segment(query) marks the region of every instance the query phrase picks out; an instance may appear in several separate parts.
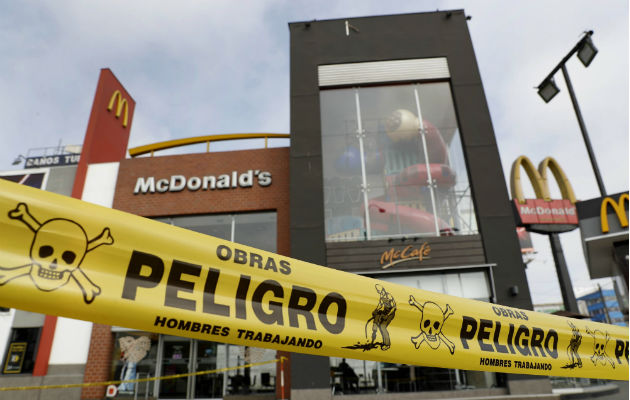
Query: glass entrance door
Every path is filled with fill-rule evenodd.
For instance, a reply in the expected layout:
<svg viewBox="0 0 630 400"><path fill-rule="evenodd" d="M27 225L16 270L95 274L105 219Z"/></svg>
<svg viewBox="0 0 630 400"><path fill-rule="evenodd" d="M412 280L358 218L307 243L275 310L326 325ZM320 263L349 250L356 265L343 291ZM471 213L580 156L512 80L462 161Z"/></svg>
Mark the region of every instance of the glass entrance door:
<svg viewBox="0 0 630 400"><path fill-rule="evenodd" d="M193 381L193 386L194 398L199 399L214 399L223 397L223 374L215 374L205 374L191 377ZM213 342L199 341L195 340L193 352L196 356L195 368L195 372L213 370L217 368L217 350L218 344Z"/></svg>
<svg viewBox="0 0 630 400"><path fill-rule="evenodd" d="M158 374L163 377L171 375L193 373L201 371L213 370L217 368L217 350L219 345L213 342L201 341L173 336L161 335L158 347L158 361L159 369ZM196 376L192 375L171 379L160 379L156 390L159 394L159 399L215 399L223 397L223 374L205 374Z"/></svg>
<svg viewBox="0 0 630 400"><path fill-rule="evenodd" d="M191 372L192 362L191 364L192 339L161 335L160 371L160 376L166 376L179 374L183 374ZM159 380L159 397L165 399L185 399L189 398L190 388L189 377L183 377L179 378Z"/></svg>

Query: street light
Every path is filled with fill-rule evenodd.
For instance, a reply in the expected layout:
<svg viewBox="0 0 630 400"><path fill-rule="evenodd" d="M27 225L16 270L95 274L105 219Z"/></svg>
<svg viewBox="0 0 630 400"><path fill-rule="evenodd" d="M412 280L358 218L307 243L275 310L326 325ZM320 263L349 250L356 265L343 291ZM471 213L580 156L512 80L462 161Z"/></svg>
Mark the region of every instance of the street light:
<svg viewBox="0 0 630 400"><path fill-rule="evenodd" d="M547 104L560 90L555 83L554 79L552 78L545 81L539 86L538 93Z"/></svg>
<svg viewBox="0 0 630 400"><path fill-rule="evenodd" d="M598 51L592 42L591 37L594 31L588 31L573 48L547 76L537 88L539 96L547 103L553 99L560 91L553 78L554 74L561 69L566 83L588 153L602 197L607 195L603 183L595 158L588 135L565 64L573 54L577 53L577 56L585 67L588 67L591 63ZM568 270L560 240L558 233L549 233L550 244L556 268L565 310L579 313Z"/></svg>
<svg viewBox="0 0 630 400"><path fill-rule="evenodd" d="M539 96L547 103L560 91L555 82L553 77L556 72L561 69L568 89L573 106L587 150L589 157L602 198L606 196L606 192L587 132L575 94L565 64L573 54L577 53L577 56L586 68L591 64L591 63L598 51L594 45L591 38L593 31L587 31L582 38L537 87Z"/></svg>
<svg viewBox="0 0 630 400"><path fill-rule="evenodd" d="M598 51L594 45L589 34L582 42L582 46L578 51L577 56L586 68L588 67L594 58Z"/></svg>
<svg viewBox="0 0 630 400"><path fill-rule="evenodd" d="M24 156L20 154L12 163L12 165L17 165L21 163L25 158Z"/></svg>

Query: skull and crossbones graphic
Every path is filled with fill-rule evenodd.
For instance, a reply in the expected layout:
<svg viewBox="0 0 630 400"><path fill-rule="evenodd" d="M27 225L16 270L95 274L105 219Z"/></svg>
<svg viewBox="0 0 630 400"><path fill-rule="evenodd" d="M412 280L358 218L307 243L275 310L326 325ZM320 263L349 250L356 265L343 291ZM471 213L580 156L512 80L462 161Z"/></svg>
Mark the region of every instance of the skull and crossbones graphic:
<svg viewBox="0 0 630 400"><path fill-rule="evenodd" d="M602 365L606 365L606 363L610 363L613 368L615 368L614 362L606 353L606 348L607 344L610 339L608 332L604 333L598 330L592 331L586 326L586 332L593 337L593 350L594 354L591 358L591 360L596 367L600 361Z"/></svg>
<svg viewBox="0 0 630 400"><path fill-rule="evenodd" d="M409 300L409 304L415 307L420 311L422 315L420 323L420 328L421 332L416 337L411 337L411 341L417 350L425 341L431 349L437 349L442 342L448 349L450 354L454 354L455 346L444 334L442 330L447 319L454 313L448 303L445 310L435 303L430 301L420 304L411 294Z"/></svg>
<svg viewBox="0 0 630 400"><path fill-rule="evenodd" d="M87 235L82 226L72 220L61 218L54 218L41 223L31 215L26 204L20 202L15 209L9 211L8 215L10 219L18 220L25 224L34 234L29 255L31 262L25 265L11 268L0 268L0 287L13 279L28 275L38 289L47 292L53 291L67 284L71 277L75 280L82 292L85 303L90 304L101 291L100 287L93 283L80 267L86 254L100 246L113 244L114 240L110 233L109 228L104 228L100 234L92 239L88 239Z"/></svg>

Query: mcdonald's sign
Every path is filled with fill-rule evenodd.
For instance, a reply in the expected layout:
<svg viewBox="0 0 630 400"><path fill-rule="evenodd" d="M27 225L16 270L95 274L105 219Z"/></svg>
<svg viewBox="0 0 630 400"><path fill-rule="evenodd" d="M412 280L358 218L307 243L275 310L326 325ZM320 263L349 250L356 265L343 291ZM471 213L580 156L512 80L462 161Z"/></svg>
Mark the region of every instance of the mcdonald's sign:
<svg viewBox="0 0 630 400"><path fill-rule="evenodd" d="M601 229L602 233L608 233L610 230L608 219L608 206L610 205L614 211L619 221L620 227L624 228L628 227L628 218L626 209L629 201L629 197L628 193L623 193L618 197L617 201L610 197L606 197L602 200L600 209Z"/></svg>
<svg viewBox="0 0 630 400"><path fill-rule="evenodd" d="M628 282L628 266L627 262L628 248L628 229L629 223L628 218L629 196L627 191L582 201L576 204L579 220L579 224L582 241L590 276L593 279L618 275L620 271Z"/></svg>
<svg viewBox="0 0 630 400"><path fill-rule="evenodd" d="M122 126L126 129L128 122L128 118L129 106L127 100L124 98L119 90L115 90L111 96L107 110L111 112L114 108L114 104L116 104L115 118L119 118L123 114Z"/></svg>
<svg viewBox="0 0 630 400"><path fill-rule="evenodd" d="M551 157L546 157L536 169L530 159L524 155L517 158L512 165L511 174L511 191L516 212L519 221L518 225L526 227L530 230L543 233L564 232L576 229L578 222L577 212L575 204L576 200L572 186L566 175L556 160ZM521 167L524 169L533 187L536 197L535 199L525 199L521 178ZM562 199L551 199L548 183L548 170L552 173L561 192Z"/></svg>

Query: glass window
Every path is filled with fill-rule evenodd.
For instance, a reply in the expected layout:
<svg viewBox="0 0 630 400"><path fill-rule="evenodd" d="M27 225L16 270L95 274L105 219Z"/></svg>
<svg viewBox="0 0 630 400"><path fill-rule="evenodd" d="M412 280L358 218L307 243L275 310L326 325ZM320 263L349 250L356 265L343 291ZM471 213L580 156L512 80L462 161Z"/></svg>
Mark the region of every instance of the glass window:
<svg viewBox="0 0 630 400"><path fill-rule="evenodd" d="M34 367L36 355L36 349L38 344L41 328L12 328L4 360L2 374L11 374L32 373Z"/></svg>
<svg viewBox="0 0 630 400"><path fill-rule="evenodd" d="M191 216L183 216L163 218L156 218L156 220L162 222L177 226L197 232L222 239L229 240L231 239L232 222L233 218L231 215L195 215Z"/></svg>
<svg viewBox="0 0 630 400"><path fill-rule="evenodd" d="M115 333L115 340L112 364L113 380L130 380L151 377L155 376L156 368L158 334L138 331L129 331ZM134 383L126 382L118 385L118 390L121 397L129 396L133 397L137 390L140 395L151 391L153 383Z"/></svg>
<svg viewBox="0 0 630 400"><path fill-rule="evenodd" d="M276 384L276 363L268 363L266 364L240 368L230 370L226 374L227 380L226 394L237 395L261 393L274 393ZM233 367L244 366L253 363L261 363L276 359L276 350L251 347L247 346L223 345L219 345L217 368Z"/></svg>
<svg viewBox="0 0 630 400"><path fill-rule="evenodd" d="M193 367L197 371L242 366L276 359L276 350L223 344L218 343L162 336L162 353L159 357L162 376L184 372ZM159 221L237 243L272 252L277 252L277 213L273 211L249 213L182 216L155 218ZM189 378L166 380L159 384L160 398L183 398L194 392L195 397L204 398L220 398L225 394L238 395L262 393L274 393L276 384L276 363L269 363L261 365L233 369L222 374L201 375L194 378L194 384L189 383ZM119 364L117 371L121 369Z"/></svg>
<svg viewBox="0 0 630 400"><path fill-rule="evenodd" d="M419 289L436 292L444 292L443 283L443 275L430 275L419 279L415 280L416 284ZM411 282L407 283L404 282L405 278L401 277L399 279L403 281L397 281L397 283L409 286L412 286Z"/></svg>
<svg viewBox="0 0 630 400"><path fill-rule="evenodd" d="M273 252L276 252L277 246L276 242L277 236L277 224L275 212L258 213L236 214L234 217L235 221L235 231L233 241L256 248Z"/></svg>
<svg viewBox="0 0 630 400"><path fill-rule="evenodd" d="M407 236L433 236L477 233L476 220L449 83L448 82L324 90L320 91L326 237L326 241L378 239Z"/></svg>
<svg viewBox="0 0 630 400"><path fill-rule="evenodd" d="M375 277L381 280L424 290L483 301L489 301L491 296L490 287L487 275L485 271L471 271L467 272L435 273L430 274L414 275L379 275Z"/></svg>
<svg viewBox="0 0 630 400"><path fill-rule="evenodd" d="M335 393L352 394L356 393L391 392L417 392L424 391L490 388L502 384L496 374L490 372L457 370L441 368L412 366L411 365L336 358L332 357L331 362L331 384ZM489 282L486 271L465 271L461 272L417 274L378 275L377 278L383 281L435 292L484 301L489 301L491 295Z"/></svg>
<svg viewBox="0 0 630 400"><path fill-rule="evenodd" d="M258 213L226 214L182 216L157 218L155 220L187 229L204 234L226 240L228 240L254 247L260 249L275 252L277 248L277 216L276 212L260 212Z"/></svg>

